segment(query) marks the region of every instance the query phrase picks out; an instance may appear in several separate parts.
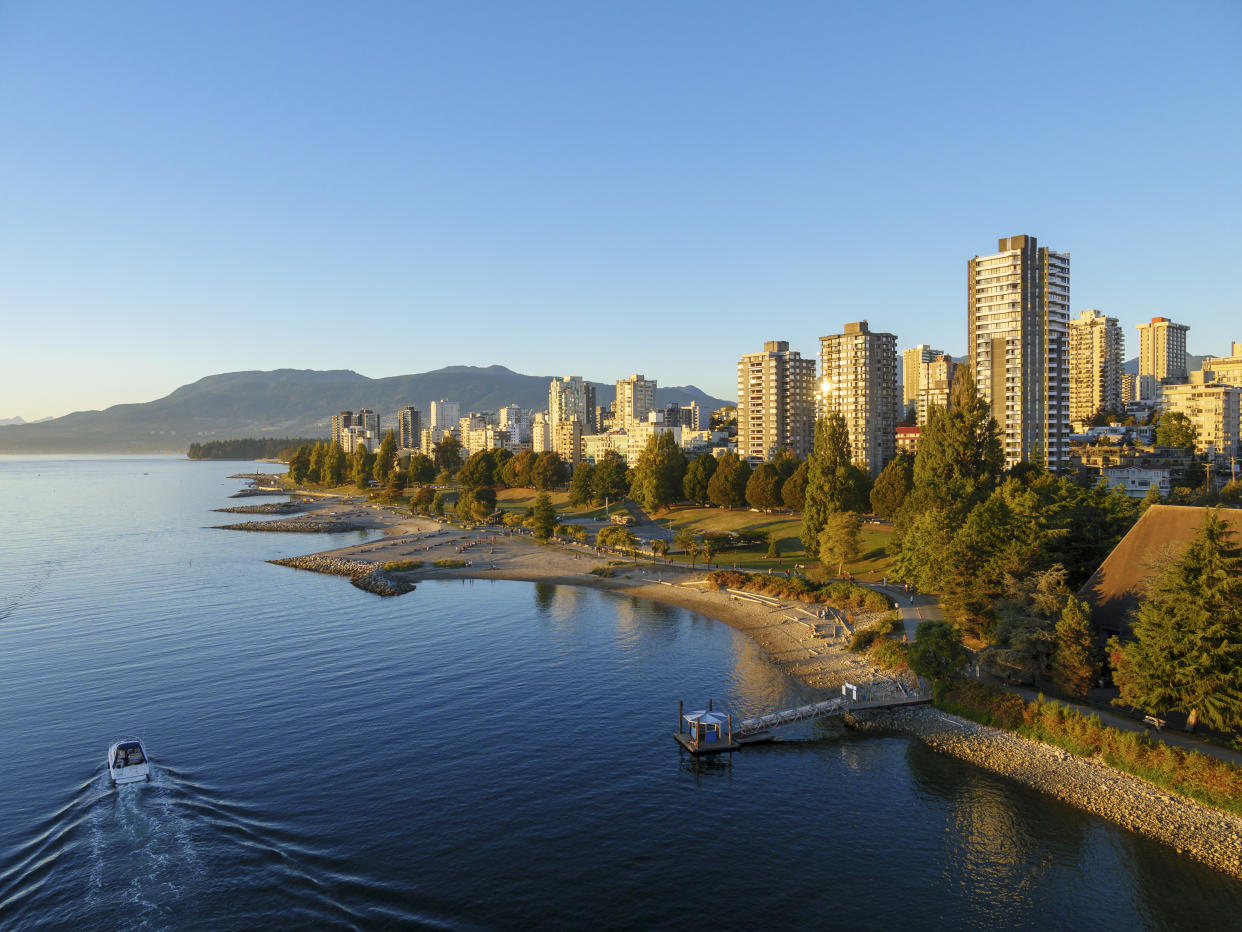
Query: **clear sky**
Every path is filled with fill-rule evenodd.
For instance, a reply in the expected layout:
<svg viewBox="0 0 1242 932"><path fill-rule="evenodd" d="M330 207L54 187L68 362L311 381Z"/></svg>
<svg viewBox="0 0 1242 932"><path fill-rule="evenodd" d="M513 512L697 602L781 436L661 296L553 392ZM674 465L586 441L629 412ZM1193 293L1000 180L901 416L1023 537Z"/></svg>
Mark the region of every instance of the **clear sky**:
<svg viewBox="0 0 1242 932"><path fill-rule="evenodd" d="M1072 255L1072 309L1095 307L1122 320L1129 356L1137 355L1137 323L1161 314L1190 325L1189 351L1222 355L1242 336L1242 4L1234 0L1003 3L507 2L0 2L0 417L39 417L152 399L208 374L245 369L350 368L375 378L465 363L610 381L632 372L733 397L737 357L774 338L812 355L820 337L857 318L898 334L900 348L926 341L955 354L965 351L966 260L1018 232Z"/></svg>

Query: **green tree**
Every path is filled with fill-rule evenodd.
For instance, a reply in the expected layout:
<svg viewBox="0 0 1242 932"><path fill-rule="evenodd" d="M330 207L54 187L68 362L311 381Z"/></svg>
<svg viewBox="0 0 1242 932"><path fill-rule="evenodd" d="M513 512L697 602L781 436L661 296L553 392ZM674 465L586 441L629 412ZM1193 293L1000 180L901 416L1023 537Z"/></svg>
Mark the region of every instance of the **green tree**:
<svg viewBox="0 0 1242 932"><path fill-rule="evenodd" d="M915 643L909 645L908 656L911 669L919 676L936 682L950 680L960 676L968 660L968 655L963 644L960 630L949 622L928 620L920 622L917 629Z"/></svg>
<svg viewBox="0 0 1242 932"><path fill-rule="evenodd" d="M433 449L433 460L437 473L446 472L451 476L461 467L461 444L453 434L447 434L436 443Z"/></svg>
<svg viewBox="0 0 1242 932"><path fill-rule="evenodd" d="M677 530L674 536L674 545L686 553L692 567L698 551L698 539L692 530L688 528L684 528Z"/></svg>
<svg viewBox="0 0 1242 932"><path fill-rule="evenodd" d="M290 480L296 484L299 484L306 480L310 473L311 453L312 448L308 445L303 445L298 447L288 464L288 473Z"/></svg>
<svg viewBox="0 0 1242 932"><path fill-rule="evenodd" d="M364 490L369 489L374 466L375 458L367 449L364 443L358 443L353 454L351 466L351 475L357 489Z"/></svg>
<svg viewBox="0 0 1242 932"><path fill-rule="evenodd" d="M471 454L459 470L456 477L458 482L463 486L470 489L490 487L496 484L495 477L495 463L491 450L481 450Z"/></svg>
<svg viewBox="0 0 1242 932"><path fill-rule="evenodd" d="M780 473L772 463L764 463L754 470L748 480L745 491L746 501L751 507L766 511L781 505L781 491L782 481Z"/></svg>
<svg viewBox="0 0 1242 932"><path fill-rule="evenodd" d="M628 467L625 458L615 451L607 451L596 463L593 473L593 501L600 502L607 500L616 501L625 497L629 489Z"/></svg>
<svg viewBox="0 0 1242 932"><path fill-rule="evenodd" d="M1231 505L1236 505L1242 503L1242 483L1235 479L1230 481L1221 489L1220 496L1223 503Z"/></svg>
<svg viewBox="0 0 1242 932"><path fill-rule="evenodd" d="M431 504L431 510L434 515L440 516L444 515L446 499L445 493L441 491L434 492Z"/></svg>
<svg viewBox="0 0 1242 932"><path fill-rule="evenodd" d="M434 462L430 457L422 453L411 454L407 467L408 480L410 484L424 484L432 482L435 478L436 470Z"/></svg>
<svg viewBox="0 0 1242 932"><path fill-rule="evenodd" d="M837 575L843 575L846 563L856 560L861 552L861 522L857 513L842 511L835 511L830 513L820 533L818 543L818 552L821 562L826 566L837 565Z"/></svg>
<svg viewBox="0 0 1242 932"><path fill-rule="evenodd" d="M531 526L536 540L546 542L551 536L557 523L555 510L547 493L541 490L535 499L531 521Z"/></svg>
<svg viewBox="0 0 1242 932"><path fill-rule="evenodd" d="M914 458L906 453L901 453L892 459L886 466L877 479L870 493L870 501L874 514L882 518L891 519L898 513L907 495L913 487L913 474Z"/></svg>
<svg viewBox="0 0 1242 932"><path fill-rule="evenodd" d="M805 495L808 482L809 468L804 460L782 485L781 494L782 500L785 506L793 511L799 512L803 510L805 501Z"/></svg>
<svg viewBox="0 0 1242 932"><path fill-rule="evenodd" d="M320 481L322 485L331 487L340 485L344 481L346 465L346 458L343 450L339 444L331 444L324 453L320 474Z"/></svg>
<svg viewBox="0 0 1242 932"><path fill-rule="evenodd" d="M1067 601L1061 616L1056 625L1056 647L1052 663L1053 680L1069 695L1076 698L1086 698L1092 685L1095 681L1099 664L1093 630L1090 620L1088 604L1071 596Z"/></svg>
<svg viewBox="0 0 1242 932"><path fill-rule="evenodd" d="M1179 411L1167 411L1161 414L1156 431L1156 442L1158 446L1193 448L1196 444L1197 430L1194 424L1187 415Z"/></svg>
<svg viewBox="0 0 1242 932"><path fill-rule="evenodd" d="M716 546L711 537L705 535L699 543L698 548L708 567L710 567L712 558L715 552Z"/></svg>
<svg viewBox="0 0 1242 932"><path fill-rule="evenodd" d="M778 473L782 484L790 478L803 462L799 456L787 447L781 447L771 461Z"/></svg>
<svg viewBox="0 0 1242 932"><path fill-rule="evenodd" d="M568 473L566 465L559 455L552 451L543 451L537 455L531 470L531 481L536 490L545 491L567 483Z"/></svg>
<svg viewBox="0 0 1242 932"><path fill-rule="evenodd" d="M590 464L584 462L575 467L569 485L570 504L576 507L584 506L591 502L594 496L594 467Z"/></svg>
<svg viewBox="0 0 1242 932"><path fill-rule="evenodd" d="M327 442L319 441L312 447L306 476L306 480L310 482L322 482L322 471L324 459L328 451L328 446Z"/></svg>
<svg viewBox="0 0 1242 932"><path fill-rule="evenodd" d="M958 367L951 389L948 409L932 406L920 435L913 476L915 487L924 490L924 498L937 505L977 501L989 494L998 482L1002 471L1003 459L998 426L987 405L977 394L973 373L968 365Z"/></svg>
<svg viewBox="0 0 1242 932"><path fill-rule="evenodd" d="M501 480L508 486L518 488L533 488L532 471L536 456L532 451L523 450L506 462L502 468Z"/></svg>
<svg viewBox="0 0 1242 932"><path fill-rule="evenodd" d="M666 508L674 502L681 499L683 492L683 481L686 469L686 458L671 431L665 431L651 436L630 475L630 491L634 498L648 510L654 512Z"/></svg>
<svg viewBox="0 0 1242 932"><path fill-rule="evenodd" d="M489 517L495 510L496 502L496 492L489 487L485 487L463 489L459 495L456 510L458 517L467 522L482 521Z"/></svg>
<svg viewBox="0 0 1242 932"><path fill-rule="evenodd" d="M769 534L769 545L766 554L766 558L771 559L780 560L782 555L777 536L774 534Z"/></svg>
<svg viewBox="0 0 1242 932"><path fill-rule="evenodd" d="M853 494L850 478L850 439L845 419L839 412L831 411L816 422L813 448L807 462L808 468L801 537L808 556L817 556L819 535L831 512L847 509L852 502Z"/></svg>
<svg viewBox="0 0 1242 932"><path fill-rule="evenodd" d="M396 467L397 441L394 431L390 429L384 435L375 456L372 474L374 479L383 484L387 484Z"/></svg>
<svg viewBox="0 0 1242 932"><path fill-rule="evenodd" d="M683 481L683 493L686 500L691 502L702 503L708 501L708 484L718 468L717 458L710 453L704 453L689 463Z"/></svg>
<svg viewBox="0 0 1242 932"><path fill-rule="evenodd" d="M749 464L730 451L719 458L717 468L708 483L708 497L711 502L719 507L730 508L740 507L745 504L745 489L751 473Z"/></svg>
<svg viewBox="0 0 1242 932"><path fill-rule="evenodd" d="M1200 719L1212 728L1223 729L1242 727L1242 555L1234 544L1232 531L1213 509L1184 552L1159 577L1139 606L1130 643L1110 642L1115 668L1114 679L1120 690L1120 702L1161 714L1180 710L1188 715L1187 729L1193 731Z"/></svg>
<svg viewBox="0 0 1242 932"><path fill-rule="evenodd" d="M430 507L435 495L432 489L428 486L423 485L416 490L411 498L412 505L419 511L426 512Z"/></svg>

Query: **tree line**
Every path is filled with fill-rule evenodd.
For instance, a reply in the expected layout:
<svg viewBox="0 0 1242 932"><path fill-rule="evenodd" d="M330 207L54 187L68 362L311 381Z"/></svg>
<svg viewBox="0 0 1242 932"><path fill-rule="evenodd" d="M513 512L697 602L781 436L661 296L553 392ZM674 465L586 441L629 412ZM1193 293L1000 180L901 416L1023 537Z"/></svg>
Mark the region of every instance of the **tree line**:
<svg viewBox="0 0 1242 932"><path fill-rule="evenodd" d="M240 460L273 459L287 461L299 446L315 443L313 439L299 438L245 438L241 439L217 440L191 443L187 452L187 458L194 460Z"/></svg>

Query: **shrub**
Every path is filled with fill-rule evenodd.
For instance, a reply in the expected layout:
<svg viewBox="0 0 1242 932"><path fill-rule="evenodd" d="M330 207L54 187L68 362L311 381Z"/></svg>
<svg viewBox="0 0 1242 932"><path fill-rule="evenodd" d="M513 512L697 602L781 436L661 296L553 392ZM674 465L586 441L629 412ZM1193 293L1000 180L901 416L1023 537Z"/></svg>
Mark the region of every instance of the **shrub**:
<svg viewBox="0 0 1242 932"><path fill-rule="evenodd" d="M893 633L896 627L896 622L890 615L878 622L865 628L857 628L848 643L848 649L855 652L867 650L878 640L887 638L889 634Z"/></svg>
<svg viewBox="0 0 1242 932"><path fill-rule="evenodd" d="M387 561L383 567L386 571L398 572L414 570L423 567L425 561L419 560L410 560Z"/></svg>
<svg viewBox="0 0 1242 932"><path fill-rule="evenodd" d="M898 641L885 639L876 644L870 653L870 659L878 666L892 671L903 672L909 670L907 645Z"/></svg>
<svg viewBox="0 0 1242 932"><path fill-rule="evenodd" d="M436 560L433 565L436 567L445 568L460 568L466 566L465 561L453 558L443 558L445 559Z"/></svg>
<svg viewBox="0 0 1242 932"><path fill-rule="evenodd" d="M600 566L592 569L590 574L603 578L609 578L615 575L614 569L610 566Z"/></svg>

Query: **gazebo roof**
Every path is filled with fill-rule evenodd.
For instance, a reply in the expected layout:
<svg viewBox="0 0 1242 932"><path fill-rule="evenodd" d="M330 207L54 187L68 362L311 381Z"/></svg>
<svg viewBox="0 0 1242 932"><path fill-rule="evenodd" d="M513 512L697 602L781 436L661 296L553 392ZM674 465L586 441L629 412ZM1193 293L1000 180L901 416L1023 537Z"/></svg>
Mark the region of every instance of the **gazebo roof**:
<svg viewBox="0 0 1242 932"><path fill-rule="evenodd" d="M715 711L700 710L686 713L684 717L686 721L693 722L698 721L705 724L722 725L726 723L728 719L728 715Z"/></svg>

